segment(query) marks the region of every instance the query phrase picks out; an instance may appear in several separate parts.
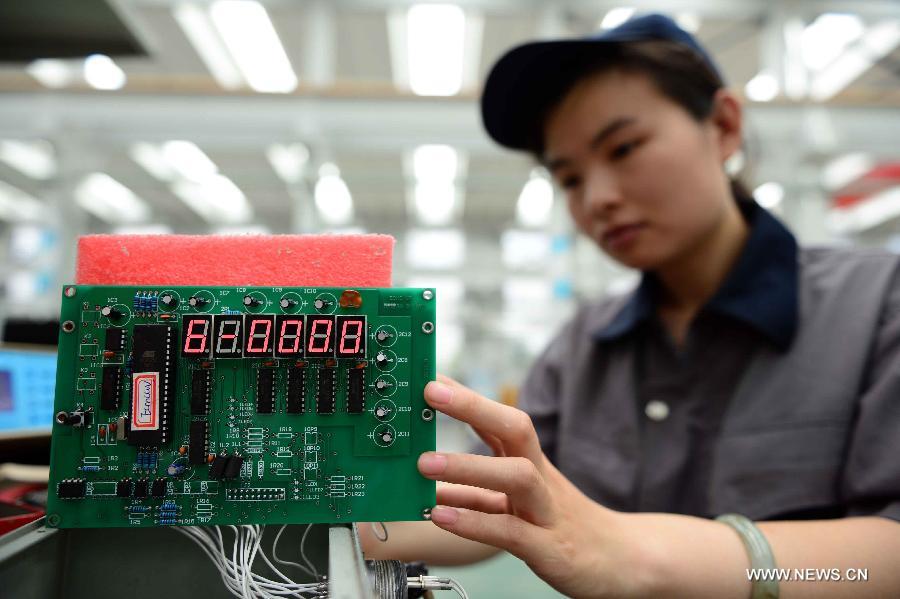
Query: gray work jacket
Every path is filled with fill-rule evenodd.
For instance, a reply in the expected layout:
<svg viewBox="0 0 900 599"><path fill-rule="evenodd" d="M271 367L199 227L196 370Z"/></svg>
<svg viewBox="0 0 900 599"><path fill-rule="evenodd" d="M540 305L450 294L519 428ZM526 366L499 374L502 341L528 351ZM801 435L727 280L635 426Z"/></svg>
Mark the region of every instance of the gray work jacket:
<svg viewBox="0 0 900 599"><path fill-rule="evenodd" d="M897 256L878 251L806 247L798 252L799 321L796 336L786 352L761 344L743 372L716 433L706 492L710 516L735 511L756 520L775 519L816 507L838 515L880 515L900 520L900 282ZM614 509L634 510L634 489L641 464L634 343L599 344L593 333L607 326L629 299L626 295L583 307L554 339L531 370L520 395L520 407L531 415L546 454L570 480L591 498Z"/></svg>

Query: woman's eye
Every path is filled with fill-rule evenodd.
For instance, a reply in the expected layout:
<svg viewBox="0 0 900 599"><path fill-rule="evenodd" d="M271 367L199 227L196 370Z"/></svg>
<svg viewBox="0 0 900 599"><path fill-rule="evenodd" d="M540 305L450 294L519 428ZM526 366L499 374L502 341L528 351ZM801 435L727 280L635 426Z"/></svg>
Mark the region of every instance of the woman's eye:
<svg viewBox="0 0 900 599"><path fill-rule="evenodd" d="M622 159L628 155L639 145L639 141L635 140L618 145L613 150L611 154L611 159L614 160Z"/></svg>
<svg viewBox="0 0 900 599"><path fill-rule="evenodd" d="M580 184L580 178L573 176L571 177L565 177L561 179L560 184L562 188L567 190L572 189L576 187Z"/></svg>

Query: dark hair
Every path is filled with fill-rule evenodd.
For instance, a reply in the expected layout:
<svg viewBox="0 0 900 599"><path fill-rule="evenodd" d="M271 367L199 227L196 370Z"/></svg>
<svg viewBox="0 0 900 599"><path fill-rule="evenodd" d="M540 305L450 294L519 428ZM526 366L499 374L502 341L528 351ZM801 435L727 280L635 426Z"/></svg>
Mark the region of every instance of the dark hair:
<svg viewBox="0 0 900 599"><path fill-rule="evenodd" d="M689 47L675 42L660 40L649 40L611 44L598 55L580 56L561 66L555 84L541 103L542 109L533 129L530 133L528 150L540 161L544 151L544 129L548 116L577 83L588 77L610 71L645 74L663 95L681 107L698 122L705 120L713 110L715 92L725 86L717 72L698 54ZM732 192L737 199L747 199L751 196L741 180L731 179Z"/></svg>

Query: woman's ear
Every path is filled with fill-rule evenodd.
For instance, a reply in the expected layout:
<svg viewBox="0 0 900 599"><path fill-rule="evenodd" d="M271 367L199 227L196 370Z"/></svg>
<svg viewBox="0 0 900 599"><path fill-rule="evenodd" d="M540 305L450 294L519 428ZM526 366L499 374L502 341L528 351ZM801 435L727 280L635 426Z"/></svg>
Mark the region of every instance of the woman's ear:
<svg viewBox="0 0 900 599"><path fill-rule="evenodd" d="M715 94L713 100L713 109L710 116L710 120L716 132L716 140L718 147L720 161L724 162L740 149L742 142L742 106L735 94L727 89L721 88Z"/></svg>

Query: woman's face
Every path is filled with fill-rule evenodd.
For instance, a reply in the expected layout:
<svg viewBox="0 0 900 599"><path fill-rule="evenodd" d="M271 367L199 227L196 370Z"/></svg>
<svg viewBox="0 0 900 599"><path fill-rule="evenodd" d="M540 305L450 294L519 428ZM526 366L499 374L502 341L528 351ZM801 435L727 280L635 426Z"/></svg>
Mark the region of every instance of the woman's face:
<svg viewBox="0 0 900 599"><path fill-rule="evenodd" d="M545 154L542 159L567 196L568 206L578 228L620 264L644 270L655 270L686 254L713 233L722 220L730 198L729 185L721 164L735 148L734 133L725 136L714 118L701 123L658 90L646 75L612 71L583 79L575 85L549 115L544 127ZM737 135L739 144L739 108L737 112Z"/></svg>

